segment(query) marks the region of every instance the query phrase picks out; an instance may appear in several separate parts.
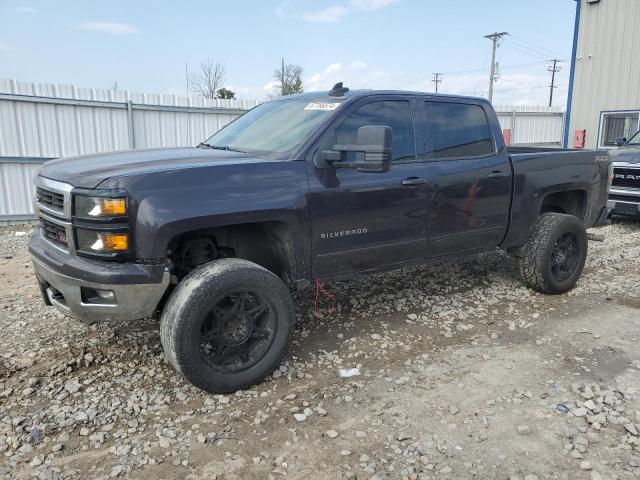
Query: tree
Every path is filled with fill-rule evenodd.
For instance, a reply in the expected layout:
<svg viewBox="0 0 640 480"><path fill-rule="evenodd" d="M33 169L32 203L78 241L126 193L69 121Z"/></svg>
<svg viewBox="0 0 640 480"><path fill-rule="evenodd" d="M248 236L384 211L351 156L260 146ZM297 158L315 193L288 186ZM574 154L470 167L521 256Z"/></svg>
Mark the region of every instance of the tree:
<svg viewBox="0 0 640 480"><path fill-rule="evenodd" d="M278 87L282 96L284 96L303 92L302 72L303 71L301 66L293 64L285 64L284 60L283 58L281 67L275 70L274 77L279 83Z"/></svg>
<svg viewBox="0 0 640 480"><path fill-rule="evenodd" d="M213 99L217 98L217 93L221 88L225 80L225 69L223 65L219 63L214 63L209 57L201 63L200 72L189 77L189 82L191 90L208 99Z"/></svg>
<svg viewBox="0 0 640 480"><path fill-rule="evenodd" d="M216 94L216 98L221 99L235 99L235 92L223 87L223 88L218 89Z"/></svg>

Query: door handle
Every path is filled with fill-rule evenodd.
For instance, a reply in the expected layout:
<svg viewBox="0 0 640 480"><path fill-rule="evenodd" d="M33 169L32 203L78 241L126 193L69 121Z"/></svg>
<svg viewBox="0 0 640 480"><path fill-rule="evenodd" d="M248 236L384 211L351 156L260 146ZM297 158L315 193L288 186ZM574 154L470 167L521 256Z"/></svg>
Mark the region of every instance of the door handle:
<svg viewBox="0 0 640 480"><path fill-rule="evenodd" d="M410 177L402 181L401 184L404 186L417 186L426 184L426 180L422 178L414 177Z"/></svg>
<svg viewBox="0 0 640 480"><path fill-rule="evenodd" d="M495 179L499 178L503 178L507 176L507 173L500 171L494 171L489 174L488 173L488 178Z"/></svg>

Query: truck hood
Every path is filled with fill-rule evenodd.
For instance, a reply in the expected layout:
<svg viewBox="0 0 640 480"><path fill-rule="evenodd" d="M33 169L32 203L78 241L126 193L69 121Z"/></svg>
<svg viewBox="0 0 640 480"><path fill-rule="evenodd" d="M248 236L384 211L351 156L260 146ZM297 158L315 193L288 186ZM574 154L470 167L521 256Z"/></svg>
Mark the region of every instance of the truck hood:
<svg viewBox="0 0 640 480"><path fill-rule="evenodd" d="M640 164L640 147L634 147L623 147L610 151L610 158L612 162L622 162L632 164Z"/></svg>
<svg viewBox="0 0 640 480"><path fill-rule="evenodd" d="M40 168L39 175L47 178L64 182L80 188L95 188L104 181L110 178L144 173L215 165L218 164L267 162L268 160L237 152L197 148L164 148L160 149L143 149L88 155L58 159L47 162Z"/></svg>

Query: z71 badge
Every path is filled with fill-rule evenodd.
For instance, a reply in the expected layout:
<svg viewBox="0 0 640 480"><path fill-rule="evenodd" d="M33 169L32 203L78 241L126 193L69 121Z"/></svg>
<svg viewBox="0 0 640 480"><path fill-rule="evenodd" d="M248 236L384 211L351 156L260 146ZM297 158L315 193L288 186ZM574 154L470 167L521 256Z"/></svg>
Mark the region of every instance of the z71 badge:
<svg viewBox="0 0 640 480"><path fill-rule="evenodd" d="M368 232L367 228L359 228L355 229L339 231L323 233L319 234L321 239L332 239L344 237L349 236L365 234Z"/></svg>

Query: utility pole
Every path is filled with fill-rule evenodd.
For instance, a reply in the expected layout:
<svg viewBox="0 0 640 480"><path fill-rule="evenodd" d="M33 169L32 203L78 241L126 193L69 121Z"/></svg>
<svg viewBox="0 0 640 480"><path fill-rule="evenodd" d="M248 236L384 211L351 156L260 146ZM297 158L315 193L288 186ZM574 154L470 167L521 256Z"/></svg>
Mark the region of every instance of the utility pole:
<svg viewBox="0 0 640 480"><path fill-rule="evenodd" d="M434 78L430 81L435 84L435 91L436 95L438 93L439 85L442 81L442 73L433 73Z"/></svg>
<svg viewBox="0 0 640 480"><path fill-rule="evenodd" d="M547 70L552 73L551 85L550 86L549 107L552 107L554 89L558 87L555 84L555 74L561 70L561 67L557 66L558 63L564 62L563 60L553 59L552 61L554 66L547 66Z"/></svg>
<svg viewBox="0 0 640 480"><path fill-rule="evenodd" d="M494 83L497 78L496 71L496 55L497 43L503 36L508 35L508 32L496 32L490 35L486 35L483 37L492 40L492 55L491 68L489 90L489 101L492 102L493 94L493 87Z"/></svg>

